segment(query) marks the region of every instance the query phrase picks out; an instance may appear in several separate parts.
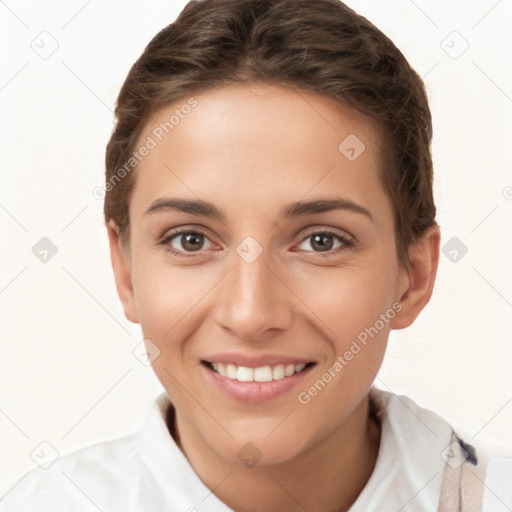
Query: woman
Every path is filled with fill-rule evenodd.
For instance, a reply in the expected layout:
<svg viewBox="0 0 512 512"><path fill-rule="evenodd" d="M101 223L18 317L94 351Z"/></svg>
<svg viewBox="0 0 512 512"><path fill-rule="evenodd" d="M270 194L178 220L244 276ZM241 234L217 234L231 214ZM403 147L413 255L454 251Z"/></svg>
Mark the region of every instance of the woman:
<svg viewBox="0 0 512 512"><path fill-rule="evenodd" d="M139 433L82 449L30 474L5 497L2 510L115 510L262 511L479 510L485 469L472 446L464 443L446 421L407 398L380 390L372 386L383 359L390 330L410 326L430 299L437 271L440 238L432 192L431 118L423 83L393 43L373 25L337 0L209 0L189 2L176 21L156 35L132 68L117 99L116 124L106 152L105 213L117 290L128 320L141 324L148 358L165 389Z"/></svg>

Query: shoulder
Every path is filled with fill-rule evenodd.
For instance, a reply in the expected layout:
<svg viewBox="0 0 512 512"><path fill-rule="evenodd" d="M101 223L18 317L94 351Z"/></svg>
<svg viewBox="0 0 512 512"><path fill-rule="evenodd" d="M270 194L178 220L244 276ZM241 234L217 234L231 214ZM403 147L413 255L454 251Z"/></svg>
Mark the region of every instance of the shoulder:
<svg viewBox="0 0 512 512"><path fill-rule="evenodd" d="M78 510L85 512L101 510L107 512L166 508L170 492L168 479L158 480L158 473L179 473L184 464L184 458L172 440L164 419L170 403L164 392L151 404L148 413L137 431L125 436L91 445L43 464L24 475L0 498L0 509L4 512L68 512Z"/></svg>
<svg viewBox="0 0 512 512"><path fill-rule="evenodd" d="M124 497L136 476L140 479L141 471L140 457L133 434L89 446L38 467L26 474L6 493L1 502L3 512L10 512L31 510L36 511L82 510L86 511L93 510L97 512L98 508L108 503L108 496Z"/></svg>
<svg viewBox="0 0 512 512"><path fill-rule="evenodd" d="M476 443L474 438L467 439L459 434L448 422L436 413L419 405L408 396L395 394L373 387L370 391L370 403L373 412L384 426L385 436L384 442L392 446L393 466L404 464L405 474L418 476L428 468L424 475L437 473L438 477L428 487L436 490L431 494L434 501L438 495L446 504L459 496L463 504L462 510L477 510L483 499L484 510L500 510L499 505L505 503L512 509L512 457L496 456L504 450L492 449L483 442ZM402 479L399 486L406 485Z"/></svg>

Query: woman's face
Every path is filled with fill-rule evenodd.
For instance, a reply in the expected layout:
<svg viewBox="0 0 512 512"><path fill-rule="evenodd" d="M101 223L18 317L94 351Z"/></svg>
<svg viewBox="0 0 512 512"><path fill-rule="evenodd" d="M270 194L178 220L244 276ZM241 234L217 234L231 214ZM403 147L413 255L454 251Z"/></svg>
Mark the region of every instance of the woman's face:
<svg viewBox="0 0 512 512"><path fill-rule="evenodd" d="M149 148L138 167L135 188L130 204L130 254L128 264L133 290L124 301L127 318L140 324L153 361L152 366L176 408L180 435L192 434L225 459L242 463L246 453L270 464L291 459L343 426L365 397L381 365L390 328L400 313L399 299L408 287L407 273L397 262L392 206L379 179L379 138L373 122L354 110L313 93L298 93L274 86L253 84L225 87L187 98L159 112L146 126L139 143Z"/></svg>

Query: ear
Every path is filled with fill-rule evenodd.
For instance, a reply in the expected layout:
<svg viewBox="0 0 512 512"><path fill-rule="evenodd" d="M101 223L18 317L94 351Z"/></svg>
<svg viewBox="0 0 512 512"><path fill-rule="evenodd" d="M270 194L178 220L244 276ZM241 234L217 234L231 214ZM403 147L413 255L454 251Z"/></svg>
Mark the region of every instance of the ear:
<svg viewBox="0 0 512 512"><path fill-rule="evenodd" d="M391 323L391 329L401 329L410 326L420 313L431 298L437 272L439 257L440 234L439 227L436 225L428 229L424 235L415 243L410 246L408 251L409 263L409 267L403 269L404 277L398 299L402 307L400 311L394 318Z"/></svg>
<svg viewBox="0 0 512 512"><path fill-rule="evenodd" d="M133 323L138 323L134 294L131 275L131 264L127 253L128 249L123 246L119 233L118 227L111 221L107 227L110 249L111 261L115 279L117 292L122 304L126 318Z"/></svg>

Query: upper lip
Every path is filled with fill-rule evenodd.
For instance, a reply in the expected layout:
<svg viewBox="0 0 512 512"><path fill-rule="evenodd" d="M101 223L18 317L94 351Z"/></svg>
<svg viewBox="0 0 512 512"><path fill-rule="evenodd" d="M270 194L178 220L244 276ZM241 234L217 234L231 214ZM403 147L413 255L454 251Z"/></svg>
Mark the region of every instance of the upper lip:
<svg viewBox="0 0 512 512"><path fill-rule="evenodd" d="M242 366L250 368L256 368L264 366L288 365L291 364L297 365L302 363L307 364L315 361L310 359L287 355L273 354L250 355L241 353L223 352L225 353L214 354L207 356L203 360L210 363L216 363L233 364L237 366Z"/></svg>

